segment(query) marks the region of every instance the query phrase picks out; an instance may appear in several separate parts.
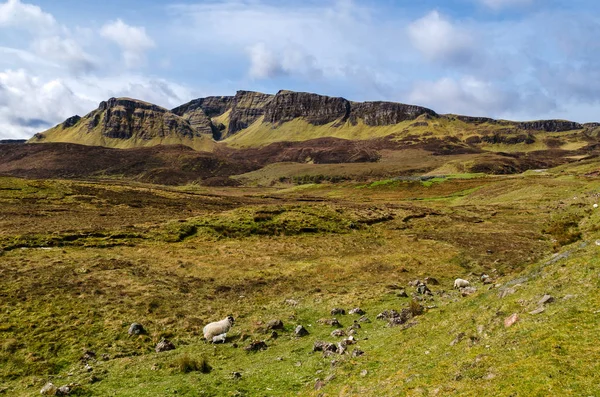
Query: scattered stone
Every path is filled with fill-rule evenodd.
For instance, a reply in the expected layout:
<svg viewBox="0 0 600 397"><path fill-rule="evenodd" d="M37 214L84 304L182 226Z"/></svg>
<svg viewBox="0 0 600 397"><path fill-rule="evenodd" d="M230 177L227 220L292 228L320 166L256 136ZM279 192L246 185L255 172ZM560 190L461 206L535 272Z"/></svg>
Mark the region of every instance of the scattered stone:
<svg viewBox="0 0 600 397"><path fill-rule="evenodd" d="M336 375L335 374L331 374L327 376L324 380L326 382L330 382L336 378Z"/></svg>
<svg viewBox="0 0 600 397"><path fill-rule="evenodd" d="M158 353L172 350L176 349L173 343L167 339L163 339L156 345L155 349L156 353Z"/></svg>
<svg viewBox="0 0 600 397"><path fill-rule="evenodd" d="M574 298L577 296L570 294L566 295L561 299L565 300L569 300Z"/></svg>
<svg viewBox="0 0 600 397"><path fill-rule="evenodd" d="M232 372L232 374L231 374L233 379L240 379L242 378L242 374L239 372Z"/></svg>
<svg viewBox="0 0 600 397"><path fill-rule="evenodd" d="M337 343L337 352L339 355L343 355L346 351L346 349L347 345L345 343L341 342Z"/></svg>
<svg viewBox="0 0 600 397"><path fill-rule="evenodd" d="M301 367L302 365L302 363L300 362L296 362L294 365L297 367Z"/></svg>
<svg viewBox="0 0 600 397"><path fill-rule="evenodd" d="M477 291L475 287L463 287L465 288L461 288L460 290L462 297L466 297L473 294Z"/></svg>
<svg viewBox="0 0 600 397"><path fill-rule="evenodd" d="M92 368L89 364L85 364L84 369L88 372L92 372L93 370L93 366Z"/></svg>
<svg viewBox="0 0 600 397"><path fill-rule="evenodd" d="M332 316L341 315L345 315L346 313L347 312L343 309L341 308L335 308L331 310L331 314Z"/></svg>
<svg viewBox="0 0 600 397"><path fill-rule="evenodd" d="M317 320L318 323L335 327L342 327L341 323L335 318L331 318L333 319L321 319Z"/></svg>
<svg viewBox="0 0 600 397"><path fill-rule="evenodd" d="M57 394L58 390L58 389L53 383L49 382L41 389L40 393L41 395L54 396Z"/></svg>
<svg viewBox="0 0 600 397"><path fill-rule="evenodd" d="M407 292L403 289L398 292L397 296L403 298L408 298L409 296Z"/></svg>
<svg viewBox="0 0 600 397"><path fill-rule="evenodd" d="M284 325L282 321L279 319L274 319L276 320L272 320L267 323L266 328L268 330L282 330L284 329Z"/></svg>
<svg viewBox="0 0 600 397"><path fill-rule="evenodd" d="M545 308L543 307L538 307L538 308L530 312L529 313L529 314L534 315L540 314L544 312L545 310Z"/></svg>
<svg viewBox="0 0 600 397"><path fill-rule="evenodd" d="M59 387L56 394L58 396L65 396L69 395L71 391L71 387L67 385L65 385L60 387Z"/></svg>
<svg viewBox="0 0 600 397"><path fill-rule="evenodd" d="M254 341L249 345L247 346L243 349L249 352L256 352L264 350L266 350L268 347L264 341Z"/></svg>
<svg viewBox="0 0 600 397"><path fill-rule="evenodd" d="M504 325L506 328L510 327L516 323L519 319L519 317L517 313L515 313L505 319L504 321Z"/></svg>
<svg viewBox="0 0 600 397"><path fill-rule="evenodd" d="M349 311L349 314L363 315L366 314L361 308L354 308Z"/></svg>
<svg viewBox="0 0 600 397"><path fill-rule="evenodd" d="M450 344L450 346L454 346L459 343L465 338L466 334L464 332L460 332L456 337Z"/></svg>
<svg viewBox="0 0 600 397"><path fill-rule="evenodd" d="M308 335L309 333L302 325L298 325L295 329L294 334L298 337L303 337Z"/></svg>
<svg viewBox="0 0 600 397"><path fill-rule="evenodd" d="M424 281L425 284L432 285L440 285L439 281L436 279L432 277L426 277Z"/></svg>
<svg viewBox="0 0 600 397"><path fill-rule="evenodd" d="M353 324L354 325L352 325L347 329L350 330L357 330L361 328L361 326L358 322L358 321L355 320Z"/></svg>
<svg viewBox="0 0 600 397"><path fill-rule="evenodd" d="M96 354L94 351L90 351L88 350L87 352L86 350L80 359L81 361L86 362L91 361L96 359Z"/></svg>
<svg viewBox="0 0 600 397"><path fill-rule="evenodd" d="M417 279L417 280L410 281L408 284L408 286L413 287L417 287L420 283L421 285L421 281Z"/></svg>
<svg viewBox="0 0 600 397"><path fill-rule="evenodd" d="M294 307L298 305L299 303L299 302L293 299L286 299L284 302L286 305Z"/></svg>
<svg viewBox="0 0 600 397"><path fill-rule="evenodd" d="M417 293L421 294L422 295L433 295L433 294L426 284L422 283L417 286Z"/></svg>
<svg viewBox="0 0 600 397"><path fill-rule="evenodd" d="M102 359L102 360L106 361L110 360L110 356L106 353L105 353L101 355Z"/></svg>
<svg viewBox="0 0 600 397"><path fill-rule="evenodd" d="M332 331L331 336L334 337L341 337L346 336L346 332L344 330L340 329L335 329L337 330Z"/></svg>
<svg viewBox="0 0 600 397"><path fill-rule="evenodd" d="M155 363L155 364L152 365L151 370L152 371L158 371L160 369L159 365Z"/></svg>
<svg viewBox="0 0 600 397"><path fill-rule="evenodd" d="M320 351L326 352L327 351L331 351L335 352L337 350L336 346L332 343L321 341L315 341L313 347L313 352Z"/></svg>
<svg viewBox="0 0 600 397"><path fill-rule="evenodd" d="M366 370L362 370L360 373L361 378L362 377L366 377L368 373L369 372L365 369Z"/></svg>
<svg viewBox="0 0 600 397"><path fill-rule="evenodd" d="M359 349L354 349L351 355L351 356L355 358L360 356L364 355L364 351L363 351Z"/></svg>
<svg viewBox="0 0 600 397"><path fill-rule="evenodd" d="M142 325L138 323L132 323L129 328L128 330L128 334L131 336L132 335L141 335L146 334L146 331Z"/></svg>
<svg viewBox="0 0 600 397"><path fill-rule="evenodd" d="M364 316L361 316L358 321L361 322L366 323L370 323L371 321L368 317Z"/></svg>
<svg viewBox="0 0 600 397"><path fill-rule="evenodd" d="M314 387L314 390L320 390L325 386L325 382L321 380L317 380Z"/></svg>
<svg viewBox="0 0 600 397"><path fill-rule="evenodd" d="M498 295L500 299L506 298L505 297L513 294L516 293L516 289L514 288L505 288L500 291Z"/></svg>
<svg viewBox="0 0 600 397"><path fill-rule="evenodd" d="M278 334L276 331L272 331L272 332L270 336L271 339L277 339L279 335Z"/></svg>
<svg viewBox="0 0 600 397"><path fill-rule="evenodd" d="M92 384L99 382L102 379L96 376L97 375L92 375L89 379L89 383Z"/></svg>
<svg viewBox="0 0 600 397"><path fill-rule="evenodd" d="M538 303L538 304L543 305L551 303L555 301L555 299L553 296L549 295L545 294L547 295L544 295Z"/></svg>
<svg viewBox="0 0 600 397"><path fill-rule="evenodd" d="M400 315L397 311L393 310L385 310L385 311L378 314L376 318L379 320L384 320L392 318L399 317Z"/></svg>
<svg viewBox="0 0 600 397"><path fill-rule="evenodd" d="M485 274L481 276L481 280L484 285L494 284L494 281L489 275Z"/></svg>

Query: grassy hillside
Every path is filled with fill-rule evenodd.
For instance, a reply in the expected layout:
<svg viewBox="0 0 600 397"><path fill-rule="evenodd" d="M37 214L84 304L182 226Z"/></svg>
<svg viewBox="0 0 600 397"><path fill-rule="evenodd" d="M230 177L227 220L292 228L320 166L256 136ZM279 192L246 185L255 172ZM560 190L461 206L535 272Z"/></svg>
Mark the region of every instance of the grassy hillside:
<svg viewBox="0 0 600 397"><path fill-rule="evenodd" d="M10 396L34 396L48 380L60 386L75 383L73 395L155 396L160 395L206 396L371 395L540 395L598 395L597 327L600 214L592 205L599 200L600 179L592 173L600 171L600 164L590 161L541 173L493 177L477 174L464 174L425 181L390 179L375 182L302 185L284 188L168 188L162 186L0 178L0 313L0 390ZM371 322L360 322L355 345L348 346L348 354L326 357L312 349L316 340L339 342L342 338L329 336L335 328L322 324L333 307L362 308ZM237 318L225 345L213 345L202 341L202 326L229 314ZM424 307L424 312L401 326L389 327L376 316L384 310L409 308ZM434 276L441 285L429 284L434 296L419 295L407 282ZM451 287L456 276L471 280L478 291L464 298ZM275 336L264 330L267 321L280 318L286 327ZM177 349L157 354L153 347L163 338L171 339ZM130 323L139 321L149 332L144 336L127 336ZM361 316L345 314L336 316L345 331ZM555 297L540 314L532 314L544 294ZM267 350L247 353L245 346L264 339ZM305 326L310 335L300 338L292 336L297 324ZM516 312L520 320L507 329L503 321ZM478 276L485 271L495 282L484 286ZM353 349L360 349L365 355L352 356Z"/></svg>

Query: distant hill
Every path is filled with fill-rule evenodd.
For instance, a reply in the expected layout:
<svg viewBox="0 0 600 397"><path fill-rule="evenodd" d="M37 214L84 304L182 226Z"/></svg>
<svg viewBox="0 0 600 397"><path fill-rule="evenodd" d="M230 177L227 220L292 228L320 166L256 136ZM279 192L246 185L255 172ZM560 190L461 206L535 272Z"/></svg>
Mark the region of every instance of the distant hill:
<svg viewBox="0 0 600 397"><path fill-rule="evenodd" d="M197 150L212 151L218 146L243 147L258 147L277 142L299 142L322 138L336 138L361 141L391 136L391 141L404 142L437 139L451 139L464 145L486 151L523 152L552 149L577 150L597 141L599 127L598 123L584 124L562 120L548 120L521 122L455 115L441 115L425 107L388 102L353 102L345 99L300 92L281 91L275 95L239 90L235 96L227 96L200 98L170 110L144 102L126 98L112 98L84 117L74 116L50 130L35 135L29 142L67 142L117 148L129 148L176 144L184 145Z"/></svg>

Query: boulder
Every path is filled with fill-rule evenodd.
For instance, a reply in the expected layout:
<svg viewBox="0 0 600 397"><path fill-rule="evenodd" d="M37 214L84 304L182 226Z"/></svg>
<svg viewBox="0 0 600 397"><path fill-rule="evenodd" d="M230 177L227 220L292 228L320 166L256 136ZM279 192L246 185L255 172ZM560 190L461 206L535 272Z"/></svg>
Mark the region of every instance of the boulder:
<svg viewBox="0 0 600 397"><path fill-rule="evenodd" d="M534 315L540 314L544 312L545 310L545 308L543 307L538 307L538 308L530 312L529 313L529 314Z"/></svg>
<svg viewBox="0 0 600 397"><path fill-rule="evenodd" d="M49 396L53 396L57 395L58 389L53 383L49 382L41 389L40 394L43 395Z"/></svg>
<svg viewBox="0 0 600 397"><path fill-rule="evenodd" d="M337 330L332 331L331 336L334 337L341 337L346 336L346 332L344 330L340 329L335 329Z"/></svg>
<svg viewBox="0 0 600 397"><path fill-rule="evenodd" d="M518 320L519 322L519 317L517 313L515 313L505 319L504 321L504 325L506 328L510 327L516 323Z"/></svg>
<svg viewBox="0 0 600 397"><path fill-rule="evenodd" d="M167 339L163 338L155 347L156 354L157 353L164 352L176 349L173 343Z"/></svg>
<svg viewBox="0 0 600 397"><path fill-rule="evenodd" d="M555 301L555 298L552 296L547 294L543 296L538 303L538 304L542 305L549 304Z"/></svg>
<svg viewBox="0 0 600 397"><path fill-rule="evenodd" d="M138 323L132 323L129 328L128 330L128 334L131 336L132 335L141 335L146 333L146 331L142 325Z"/></svg>
<svg viewBox="0 0 600 397"><path fill-rule="evenodd" d="M349 314L363 315L366 314L361 308L354 308L349 311Z"/></svg>
<svg viewBox="0 0 600 397"><path fill-rule="evenodd" d="M474 294L477 291L475 287L465 287L460 289L461 295L464 297Z"/></svg>
<svg viewBox="0 0 600 397"><path fill-rule="evenodd" d="M331 314L332 316L339 315L345 315L346 313L346 311L344 309L340 308L335 308L331 310Z"/></svg>
<svg viewBox="0 0 600 397"><path fill-rule="evenodd" d="M315 341L313 346L313 350L314 352L319 351L323 351L323 352L327 351L331 351L335 352L337 349L335 344L327 342L321 341Z"/></svg>
<svg viewBox="0 0 600 397"><path fill-rule="evenodd" d="M249 345L247 346L243 349L249 352L257 352L262 350L266 350L268 347L264 341L254 341Z"/></svg>
<svg viewBox="0 0 600 397"><path fill-rule="evenodd" d="M294 334L298 337L303 337L308 335L309 333L302 325L298 325L295 329Z"/></svg>
<svg viewBox="0 0 600 397"><path fill-rule="evenodd" d="M272 320L267 323L266 328L268 330L282 330L284 329L284 325L282 321L279 319L274 319L276 320Z"/></svg>
<svg viewBox="0 0 600 397"><path fill-rule="evenodd" d="M432 277L426 277L424 281L425 284L432 285L440 285L439 281L436 279Z"/></svg>

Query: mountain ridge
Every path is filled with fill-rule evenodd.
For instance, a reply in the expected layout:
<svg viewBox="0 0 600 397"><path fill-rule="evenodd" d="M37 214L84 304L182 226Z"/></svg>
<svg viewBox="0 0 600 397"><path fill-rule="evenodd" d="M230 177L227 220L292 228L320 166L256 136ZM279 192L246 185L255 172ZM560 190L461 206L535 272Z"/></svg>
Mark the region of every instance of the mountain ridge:
<svg viewBox="0 0 600 397"><path fill-rule="evenodd" d="M275 94L268 94L252 91L239 91L233 96L212 96L195 99L170 110L150 103L129 98L114 98L101 102L98 108L83 117L73 116L56 126L33 137L29 143L64 142L119 148L141 147L170 144L181 144L199 150L212 151L217 143L238 147L256 147L275 142L298 141L330 137L354 140L362 140L394 135L400 139L412 135L455 136L464 141L470 138L479 137L486 141L485 136L499 134L504 135L572 132L597 135L600 123L580 123L559 119L524 121L513 121L481 117L438 113L425 107L394 102L378 101L356 102L340 97L333 97L310 93L282 90ZM524 142L532 139L519 139Z"/></svg>

